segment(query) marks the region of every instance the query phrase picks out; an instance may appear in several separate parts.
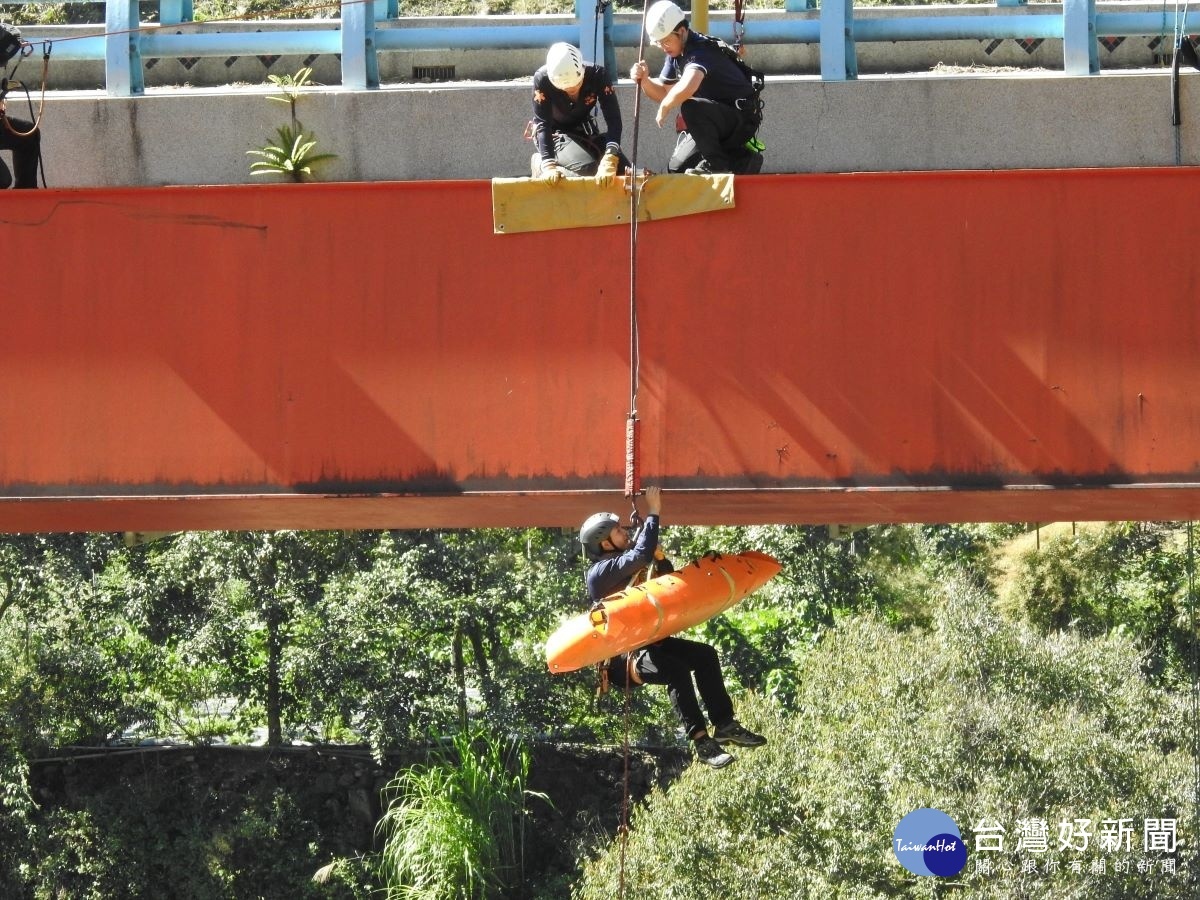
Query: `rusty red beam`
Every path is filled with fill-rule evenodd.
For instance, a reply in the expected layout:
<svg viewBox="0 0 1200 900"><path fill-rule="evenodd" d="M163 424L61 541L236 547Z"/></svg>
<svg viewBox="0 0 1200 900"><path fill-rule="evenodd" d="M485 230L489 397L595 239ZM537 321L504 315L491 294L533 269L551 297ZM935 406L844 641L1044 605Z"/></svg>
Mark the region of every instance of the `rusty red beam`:
<svg viewBox="0 0 1200 900"><path fill-rule="evenodd" d="M618 226L499 237L491 233L490 185L482 181L17 192L0 215L10 258L20 260L37 290L6 295L0 357L0 531L571 525L598 506L621 508L629 376L629 233ZM667 488L670 520L687 523L1114 520L1195 518L1200 480L1200 270L1192 219L1200 169L1154 169L765 176L737 180L735 209L639 227L641 481Z"/></svg>
<svg viewBox="0 0 1200 900"><path fill-rule="evenodd" d="M446 529L488 527L577 527L586 516L602 508L623 514L629 509L621 491L593 492L468 493L454 496L307 496L285 495L260 496L96 497L10 500L0 501L0 531L14 532L329 529ZM981 490L925 489L819 489L739 491L667 491L665 519L671 524L708 525L1104 521L1180 521L1200 519L1200 486L1134 486L1088 489L1036 487Z"/></svg>

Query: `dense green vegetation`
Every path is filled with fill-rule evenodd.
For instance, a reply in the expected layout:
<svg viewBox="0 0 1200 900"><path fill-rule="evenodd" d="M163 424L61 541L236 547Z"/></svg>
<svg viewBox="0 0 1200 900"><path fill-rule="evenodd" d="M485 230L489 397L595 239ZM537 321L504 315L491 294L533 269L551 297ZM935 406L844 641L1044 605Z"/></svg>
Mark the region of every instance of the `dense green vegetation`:
<svg viewBox="0 0 1200 900"><path fill-rule="evenodd" d="M573 880L541 884L521 874L528 773L523 747L544 739L616 745L624 738L619 694L596 703L591 673L549 677L540 644L560 618L581 608L583 562L570 532L481 530L456 532L185 533L130 547L117 534L0 537L0 895L13 898L155 896L154 886L176 881L177 896L366 897L375 889L424 896L608 896L617 892L619 848L611 832L592 832L560 850L578 864ZM712 550L762 549L784 562L784 573L758 594L696 632L719 647L743 717L772 740L719 773L696 766L636 810L626 848L625 879L642 896L863 897L930 894L951 886L968 896L1189 897L1195 827L1195 607L1193 550L1187 527L1142 522L1028 533L1002 526L877 526L834 540L823 527L666 528L666 549L680 562ZM45 806L30 793L30 769L64 748L111 746L164 737L195 744L310 741L363 744L377 759L427 746L431 735L448 740L426 763L399 769L384 796L376 842L357 848L333 838L316 810L279 789L211 794L188 785L124 787L87 806ZM991 819L1008 831L1009 847L945 883L908 874L890 851L891 832L905 814L924 805L950 813L971 845L972 830ZM1058 822L1131 819L1138 826L1123 871L1094 844L1086 854L1053 853ZM632 697L633 742L679 746L676 721L661 690L639 690ZM1159 818L1178 822L1179 850L1143 852L1141 824ZM1019 822L1049 822L1051 850L1044 858L1016 850Z"/></svg>
<svg viewBox="0 0 1200 900"><path fill-rule="evenodd" d="M887 837L906 813L928 805L946 812L967 830L989 817L1014 832L1017 821L1038 816L1052 823L1084 817L1093 820L1181 815L1191 804L1191 761L1177 737L1186 732L1186 706L1154 689L1140 673L1138 653L1127 639L1088 640L1062 634L1046 641L1024 626L1005 622L990 610L979 590L957 581L948 586L931 630L898 631L872 615L855 617L839 627L817 651L797 661L801 689L791 710L759 699L747 704L746 715L772 738L767 749L743 756L727 774L691 767L675 787L638 810L627 849L626 884L637 893L655 896L860 897L934 894L934 882L908 874L888 854ZM957 881L974 896L1131 897L1185 896L1188 886L1183 876L1148 880L1144 874L1082 871L1022 872L1019 866L1034 855L1010 849L987 876L968 868ZM576 896L602 898L615 893L619 867L612 848L591 864ZM1053 845L1046 858L1096 860L1105 854L1055 854Z"/></svg>

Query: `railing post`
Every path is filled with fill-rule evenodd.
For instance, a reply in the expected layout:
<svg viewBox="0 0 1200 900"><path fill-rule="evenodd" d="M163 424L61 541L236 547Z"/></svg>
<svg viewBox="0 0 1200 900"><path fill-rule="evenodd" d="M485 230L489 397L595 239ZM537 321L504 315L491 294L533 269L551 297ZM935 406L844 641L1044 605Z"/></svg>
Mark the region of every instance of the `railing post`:
<svg viewBox="0 0 1200 900"><path fill-rule="evenodd" d="M342 0L341 13L341 42L342 86L351 89L379 88L378 63L375 42L375 4L353 0Z"/></svg>
<svg viewBox="0 0 1200 900"><path fill-rule="evenodd" d="M144 75L140 53L138 0L106 0L106 34L104 39L105 55L106 93L110 96L123 96L140 95L144 93Z"/></svg>
<svg viewBox="0 0 1200 900"><path fill-rule="evenodd" d="M1063 33L1064 73L1073 75L1094 74L1099 72L1097 41L1095 26L1095 0L1065 0L1063 7Z"/></svg>
<svg viewBox="0 0 1200 900"><path fill-rule="evenodd" d="M161 25L170 25L194 21L193 0L160 0L159 9L159 20Z"/></svg>
<svg viewBox="0 0 1200 900"><path fill-rule="evenodd" d="M398 17L399 5L397 0L374 0L374 15L375 21L394 19Z"/></svg>
<svg viewBox="0 0 1200 900"><path fill-rule="evenodd" d="M857 79L857 66L853 30L853 9L852 0L823 0L820 10L820 46L821 76L823 80L838 81Z"/></svg>

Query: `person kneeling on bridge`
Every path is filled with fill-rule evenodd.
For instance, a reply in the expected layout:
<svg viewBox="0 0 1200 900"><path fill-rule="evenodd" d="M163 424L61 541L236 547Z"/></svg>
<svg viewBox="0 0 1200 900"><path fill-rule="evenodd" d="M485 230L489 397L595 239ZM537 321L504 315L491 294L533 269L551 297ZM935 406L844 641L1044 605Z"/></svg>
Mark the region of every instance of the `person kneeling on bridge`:
<svg viewBox="0 0 1200 900"><path fill-rule="evenodd" d="M40 129L36 124L8 117L5 97L10 85L10 71L4 70L3 85L0 89L0 150L11 150L16 189L37 189L37 178L40 159ZM22 39L19 29L6 23L0 23L0 67L4 67L15 57L23 53L28 46ZM14 177L5 163L0 160L0 190L14 186Z"/></svg>
<svg viewBox="0 0 1200 900"><path fill-rule="evenodd" d="M722 41L691 30L682 9L670 0L657 0L646 13L645 28L649 39L667 55L659 78L651 78L645 60L640 60L631 68L630 77L650 99L660 104L655 119L660 128L678 106L681 123L677 144L668 166L668 172L696 174L732 173L755 174L762 168L762 143L755 137L763 119L760 94L764 81L763 76L742 62L735 51Z"/></svg>
<svg viewBox="0 0 1200 900"><path fill-rule="evenodd" d="M767 739L744 728L734 717L733 703L725 686L721 665L716 650L708 644L672 636L607 661L606 672L611 682L622 688L643 684L663 684L700 761L719 769L735 759L721 744L755 747L765 744ZM620 525L617 515L603 511L586 519L578 535L590 562L585 581L589 600L594 603L646 578L673 572L675 568L658 547L661 489L654 486L646 489L647 514L640 530L635 536L631 528ZM715 729L711 736L697 700L697 689Z"/></svg>
<svg viewBox="0 0 1200 900"><path fill-rule="evenodd" d="M546 62L533 76L533 116L526 134L537 143L538 152L531 158L531 176L554 184L568 174L595 177L598 183L608 186L615 176L625 172L630 164L620 149L622 130L621 111L609 76L602 66L585 64L578 48L562 42L550 46ZM597 104L602 112L607 131L601 133L596 116Z"/></svg>

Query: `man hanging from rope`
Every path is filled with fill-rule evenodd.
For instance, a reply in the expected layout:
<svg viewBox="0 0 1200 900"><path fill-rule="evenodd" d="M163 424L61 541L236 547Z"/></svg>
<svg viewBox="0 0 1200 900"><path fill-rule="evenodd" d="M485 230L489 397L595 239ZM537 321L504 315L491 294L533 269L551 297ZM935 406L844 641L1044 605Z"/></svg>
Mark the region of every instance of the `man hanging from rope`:
<svg viewBox="0 0 1200 900"><path fill-rule="evenodd" d="M622 129L621 111L609 76L602 66L585 64L579 49L562 42L551 45L546 62L533 76L533 117L526 135L536 141L538 151L531 159L531 176L553 183L570 174L594 177L605 185L628 168L628 162L620 148ZM603 113L606 131L601 133L596 117L597 105Z"/></svg>
<svg viewBox="0 0 1200 900"><path fill-rule="evenodd" d="M0 81L0 150L12 151L14 177L5 163L0 159L0 190L12 187L23 189L37 188L37 179L40 156L40 129L37 124L9 117L7 113L6 99L10 85L10 76L6 68L12 58L26 55L25 48L30 46L21 39L20 31L12 25L0 22L0 68L5 68L7 72Z"/></svg>
<svg viewBox="0 0 1200 900"><path fill-rule="evenodd" d="M762 144L755 138L762 121L762 76L737 60L737 53L720 41L691 30L682 9L670 0L659 0L649 7L645 20L646 36L667 55L659 78L651 78L645 60L640 60L631 68L630 77L650 99L660 104L655 118L660 128L678 108L683 125L668 171L701 174L723 173L754 174L762 169Z"/></svg>
<svg viewBox="0 0 1200 900"><path fill-rule="evenodd" d="M766 739L737 723L716 650L707 644L673 636L608 661L607 672L612 683L621 688L643 684L663 684L699 760L717 769L731 763L735 758L722 747L723 743L753 748L765 744ZM661 488L649 487L645 492L647 514L640 530L636 535L612 513L597 513L584 522L579 537L591 564L586 575L587 593L593 603L649 576L673 573L674 565L658 550ZM697 698L697 689L715 729L710 735Z"/></svg>

